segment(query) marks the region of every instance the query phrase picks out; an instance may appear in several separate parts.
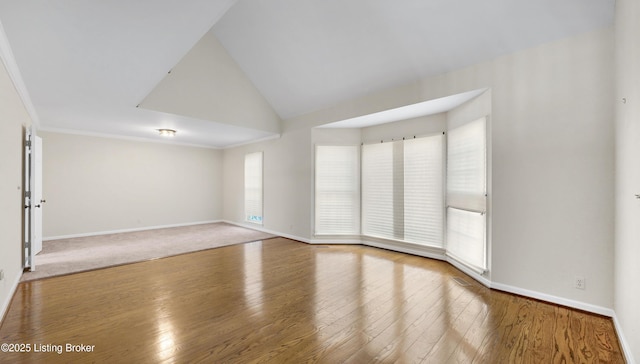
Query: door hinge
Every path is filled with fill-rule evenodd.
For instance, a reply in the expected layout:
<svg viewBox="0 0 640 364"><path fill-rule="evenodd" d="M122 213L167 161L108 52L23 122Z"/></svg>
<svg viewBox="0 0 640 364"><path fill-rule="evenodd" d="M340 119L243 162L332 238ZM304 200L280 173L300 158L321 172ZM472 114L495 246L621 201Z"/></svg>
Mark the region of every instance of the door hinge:
<svg viewBox="0 0 640 364"><path fill-rule="evenodd" d="M31 147L31 140L27 140L25 145L27 146L25 147Z"/></svg>
<svg viewBox="0 0 640 364"><path fill-rule="evenodd" d="M31 191L25 191L24 194L25 194L25 198L29 198L30 200L31 196Z"/></svg>

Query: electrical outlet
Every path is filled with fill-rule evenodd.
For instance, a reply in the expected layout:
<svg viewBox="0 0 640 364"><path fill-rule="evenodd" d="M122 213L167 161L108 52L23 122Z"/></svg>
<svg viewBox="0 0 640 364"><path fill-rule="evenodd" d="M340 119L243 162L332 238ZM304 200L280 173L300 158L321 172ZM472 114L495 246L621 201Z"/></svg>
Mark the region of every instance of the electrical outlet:
<svg viewBox="0 0 640 364"><path fill-rule="evenodd" d="M586 286L586 282L584 277L582 276L575 276L575 288L578 289L584 290Z"/></svg>

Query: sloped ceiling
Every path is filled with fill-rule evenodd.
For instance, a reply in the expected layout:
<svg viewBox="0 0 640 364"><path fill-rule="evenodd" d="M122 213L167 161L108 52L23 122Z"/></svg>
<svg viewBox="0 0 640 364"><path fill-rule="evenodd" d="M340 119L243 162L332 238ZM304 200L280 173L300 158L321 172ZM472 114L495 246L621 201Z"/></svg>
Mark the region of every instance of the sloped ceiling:
<svg viewBox="0 0 640 364"><path fill-rule="evenodd" d="M227 124L265 132L264 137L272 133L277 135L280 130L280 119L272 108L218 41L214 34L210 31L198 42L140 104L139 107L174 114L187 116L207 120L220 120Z"/></svg>
<svg viewBox="0 0 640 364"><path fill-rule="evenodd" d="M284 119L328 107L336 103L428 76L467 66L515 51L612 24L615 0L349 0L137 0L87 1L65 0L0 0L0 21L43 129L102 134L157 140L155 129L165 127L179 129L174 142L216 147L224 147L274 135L272 127L257 127L236 115L225 113L194 114L173 109L136 107L158 86L210 29L236 67L264 98L279 117ZM183 88L175 97L188 98L195 97L192 90ZM213 61L210 67L221 67Z"/></svg>

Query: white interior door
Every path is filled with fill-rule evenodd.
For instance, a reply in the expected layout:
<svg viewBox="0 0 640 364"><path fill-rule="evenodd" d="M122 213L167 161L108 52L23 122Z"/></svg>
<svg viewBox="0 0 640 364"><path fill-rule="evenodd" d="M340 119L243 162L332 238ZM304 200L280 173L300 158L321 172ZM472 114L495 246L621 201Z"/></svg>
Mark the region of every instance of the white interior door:
<svg viewBox="0 0 640 364"><path fill-rule="evenodd" d="M35 255L39 253L42 249L42 205L45 201L42 197L42 139L36 136L33 130L29 129L26 133L25 148L25 175L24 196L25 206L24 223L25 227L24 236L24 254L23 267L31 270L35 270Z"/></svg>
<svg viewBox="0 0 640 364"><path fill-rule="evenodd" d="M31 142L32 130L27 128L24 143L25 143L24 150L24 183L23 187L24 195L24 212L23 216L24 226L23 253L23 268L30 268L33 257L31 253L32 249L31 244L31 179Z"/></svg>
<svg viewBox="0 0 640 364"><path fill-rule="evenodd" d="M33 200L31 212L32 214L32 240L33 246L32 253L34 256L42 251L42 209L45 202L42 195L42 139L37 136L32 136L32 156L33 172L32 176L33 196Z"/></svg>

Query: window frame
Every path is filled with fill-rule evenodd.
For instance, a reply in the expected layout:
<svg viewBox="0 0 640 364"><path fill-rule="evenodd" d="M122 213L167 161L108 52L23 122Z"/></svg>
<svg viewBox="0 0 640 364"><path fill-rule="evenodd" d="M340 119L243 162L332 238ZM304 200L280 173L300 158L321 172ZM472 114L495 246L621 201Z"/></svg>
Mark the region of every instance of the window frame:
<svg viewBox="0 0 640 364"><path fill-rule="evenodd" d="M264 153L260 151L258 152L254 152L246 153L244 158L244 221L250 223L261 225L264 225ZM253 200L250 199L251 193L259 197L259 202L257 198ZM248 179L248 176L257 176L257 178L253 180ZM251 166L251 162L255 164L255 166ZM251 170L250 168L255 168L255 170Z"/></svg>

